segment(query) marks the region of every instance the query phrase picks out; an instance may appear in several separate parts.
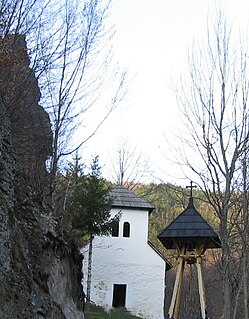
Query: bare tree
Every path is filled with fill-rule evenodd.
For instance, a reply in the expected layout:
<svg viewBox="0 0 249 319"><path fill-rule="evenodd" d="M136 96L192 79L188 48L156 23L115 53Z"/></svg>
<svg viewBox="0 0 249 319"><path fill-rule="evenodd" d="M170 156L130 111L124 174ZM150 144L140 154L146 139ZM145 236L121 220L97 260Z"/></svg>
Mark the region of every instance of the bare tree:
<svg viewBox="0 0 249 319"><path fill-rule="evenodd" d="M233 45L232 40L233 31L220 13L214 27L214 33L207 32L207 44L193 47L192 54L189 58L189 77L181 81L176 93L185 121L188 133L182 139L181 150L181 156L188 168L197 175L197 180L204 191L208 200L213 207L219 219L219 232L222 244L222 268L224 303L223 315L225 319L236 318L236 314L233 310L234 298L238 295L240 279L235 271L240 264L241 245L235 245L236 230L232 221L236 211L236 205L241 199L242 167L241 163L248 149L249 129L248 122L249 108L248 103L249 83L247 59L248 54L241 42ZM197 158L193 163L192 157L186 156L186 149L191 149L191 154L196 154Z"/></svg>
<svg viewBox="0 0 249 319"><path fill-rule="evenodd" d="M125 186L131 190L133 189L145 180L148 175L150 171L148 161L131 143L129 143L127 139L123 139L120 143L114 154L111 155L112 177L113 181L119 185Z"/></svg>
<svg viewBox="0 0 249 319"><path fill-rule="evenodd" d="M2 38L10 34L20 34L25 35L29 34L35 30L37 30L37 26L36 22L42 14L44 8L48 6L49 1L44 1L43 3L39 1L35 0L2 0L0 6L0 34Z"/></svg>
<svg viewBox="0 0 249 319"><path fill-rule="evenodd" d="M0 10L0 29L2 37L12 34L24 34L28 43L32 65L38 79L42 95L41 103L49 113L52 124L53 136L53 149L49 165L50 175L50 191L52 195L56 187L56 176L61 158L70 154L77 150L90 138L96 133L98 129L123 98L125 91L126 72L122 72L114 62L111 41L114 34L114 29L108 22L108 17L111 0L65 0L61 1L53 0L47 1L31 0L2 0ZM101 119L97 120L93 129L85 134L80 133L76 130L85 126L84 120L87 111L101 99L102 103L106 105L105 113ZM111 93L106 97L107 91ZM77 132L78 139L75 138Z"/></svg>
<svg viewBox="0 0 249 319"><path fill-rule="evenodd" d="M51 55L55 63L51 62L42 78L44 82L43 86L46 90L45 99L43 99L52 120L54 136L53 143L53 153L51 158L50 173L51 181L50 185L52 194L55 188L56 175L58 170L58 163L62 157L70 154L81 147L90 137L94 135L102 123L115 108L123 97L125 77L125 72L119 72L117 66L111 65L113 56L110 43L110 39L113 35L113 29L105 27L107 19L110 1L91 1L65 0L59 12L59 20L56 30L56 34L51 47ZM111 99L104 102L107 104L106 113L100 121L96 121L94 130L83 135L81 139L75 139L75 143L70 143L78 128L85 124L84 121L85 114L96 102L102 95L104 88L106 91L106 85L113 89Z"/></svg>

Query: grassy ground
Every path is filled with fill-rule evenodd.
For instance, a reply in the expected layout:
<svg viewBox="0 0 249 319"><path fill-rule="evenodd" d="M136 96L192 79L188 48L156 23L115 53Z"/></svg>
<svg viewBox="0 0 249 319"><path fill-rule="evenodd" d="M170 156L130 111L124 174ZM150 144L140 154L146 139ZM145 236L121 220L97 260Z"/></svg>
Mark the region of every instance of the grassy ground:
<svg viewBox="0 0 249 319"><path fill-rule="evenodd" d="M137 319L140 317L133 316L127 312L123 310L112 310L109 312L105 312L101 307L91 306L89 313L87 310L85 313L85 319Z"/></svg>

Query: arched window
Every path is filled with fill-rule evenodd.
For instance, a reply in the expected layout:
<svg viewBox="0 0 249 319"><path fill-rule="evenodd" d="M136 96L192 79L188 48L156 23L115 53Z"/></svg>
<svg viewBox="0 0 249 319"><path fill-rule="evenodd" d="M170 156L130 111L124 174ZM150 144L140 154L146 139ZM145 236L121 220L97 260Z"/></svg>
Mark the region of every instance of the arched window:
<svg viewBox="0 0 249 319"><path fill-rule="evenodd" d="M114 223L112 227L112 237L118 237L119 235L119 222L118 221Z"/></svg>
<svg viewBox="0 0 249 319"><path fill-rule="evenodd" d="M123 237L130 237L130 223L128 222L124 222L123 227Z"/></svg>

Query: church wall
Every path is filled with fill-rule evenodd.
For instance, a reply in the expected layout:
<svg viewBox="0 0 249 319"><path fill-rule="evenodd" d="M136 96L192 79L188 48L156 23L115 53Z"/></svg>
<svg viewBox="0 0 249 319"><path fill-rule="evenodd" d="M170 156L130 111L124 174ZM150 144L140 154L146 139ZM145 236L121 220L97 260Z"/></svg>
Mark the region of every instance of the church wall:
<svg viewBox="0 0 249 319"><path fill-rule="evenodd" d="M114 264L98 264L94 269L92 292L92 300L97 304L102 306L107 309L112 308L113 292L113 284L123 284L127 285L127 293L125 306L127 310L136 315L146 319L163 319L163 302L164 290L163 286L164 278L164 267L156 266L153 267L139 264L124 264L118 266Z"/></svg>
<svg viewBox="0 0 249 319"><path fill-rule="evenodd" d="M92 283L91 298L95 303L108 309L112 307L113 295L113 284L122 284L126 285L126 298L125 307L135 315L148 319L163 319L164 287L165 261L147 244L148 234L148 212L140 210L123 209L120 221L119 233L119 237L95 237L93 244ZM124 222L130 222L130 237L127 238L122 236ZM84 280L83 286L86 291L87 258L85 258L83 266ZM114 209L112 215L116 214L119 210Z"/></svg>

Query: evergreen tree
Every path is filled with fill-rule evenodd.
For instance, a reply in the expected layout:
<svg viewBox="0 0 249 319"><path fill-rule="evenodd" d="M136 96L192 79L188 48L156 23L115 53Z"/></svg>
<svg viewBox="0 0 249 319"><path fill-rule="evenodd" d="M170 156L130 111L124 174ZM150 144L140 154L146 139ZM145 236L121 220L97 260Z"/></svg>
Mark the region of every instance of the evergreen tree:
<svg viewBox="0 0 249 319"><path fill-rule="evenodd" d="M73 228L79 231L82 236L108 235L116 218L110 218L110 212L113 200L109 195L111 187L101 176L101 169L99 165L99 160L97 155L92 161L90 174L79 176L77 182L76 186L70 198L70 205L69 209L73 214Z"/></svg>
<svg viewBox="0 0 249 319"><path fill-rule="evenodd" d="M83 175L79 177L76 187L70 198L70 205L69 210L74 214L73 221L73 228L79 231L80 236L89 236L88 268L87 281L87 306L89 305L90 301L91 274L92 262L92 243L95 235L109 235L113 226L119 219L119 215L115 215L112 219L110 213L113 200L109 195L111 187L107 183L101 176L101 169L99 165L99 160L97 155L92 161L90 174L86 176Z"/></svg>

